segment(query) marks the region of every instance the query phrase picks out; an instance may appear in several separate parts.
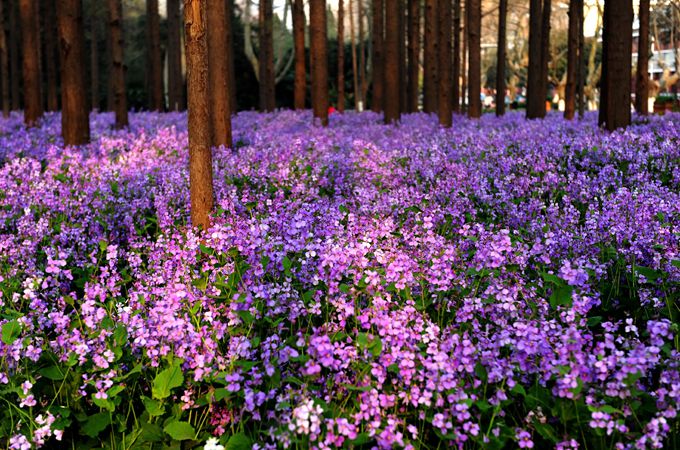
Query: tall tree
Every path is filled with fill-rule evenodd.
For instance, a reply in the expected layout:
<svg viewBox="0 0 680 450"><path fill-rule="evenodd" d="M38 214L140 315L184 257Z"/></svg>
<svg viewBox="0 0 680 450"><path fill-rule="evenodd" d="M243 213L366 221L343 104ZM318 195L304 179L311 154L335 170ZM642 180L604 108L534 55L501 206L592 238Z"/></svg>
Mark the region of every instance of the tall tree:
<svg viewBox="0 0 680 450"><path fill-rule="evenodd" d="M90 139L89 116L89 108L85 88L86 84L85 67L85 51L83 17L83 13L81 0L58 0L57 8L58 24L58 32L60 47L61 75L62 85L61 89L62 101L62 134L65 145L80 145L88 143Z"/></svg>
<svg viewBox="0 0 680 450"><path fill-rule="evenodd" d="M437 89L438 85L437 78L438 64L438 52L437 41L438 33L437 0L425 0L424 46L423 110L428 113L434 112L437 107Z"/></svg>
<svg viewBox="0 0 680 450"><path fill-rule="evenodd" d="M505 112L505 92L506 88L505 81L506 49L506 28L507 6L507 0L500 0L499 5L498 39L497 44L497 60L496 83L496 116L502 116Z"/></svg>
<svg viewBox="0 0 680 450"><path fill-rule="evenodd" d="M355 39L354 14L353 13L353 0L349 0L350 33L351 61L352 59L353 88L355 110L360 111L363 105L361 94L359 78L358 74L357 53Z"/></svg>
<svg viewBox="0 0 680 450"><path fill-rule="evenodd" d="M209 70L210 110L212 121L212 145L230 147L232 146L231 113L230 109L227 60L226 55L231 49L227 48L226 30L227 24L226 4L224 0L207 0L206 5L209 12L207 16L207 25Z"/></svg>
<svg viewBox="0 0 680 450"><path fill-rule="evenodd" d="M93 111L99 109L99 67L98 44L98 37L97 33L98 21L98 17L97 17L99 6L96 1L91 3L90 20L90 57L91 107Z"/></svg>
<svg viewBox="0 0 680 450"><path fill-rule="evenodd" d="M273 4L272 0L260 0L259 5L259 86L260 111L272 111L276 108L275 97L275 83L274 62L273 39Z"/></svg>
<svg viewBox="0 0 680 450"><path fill-rule="evenodd" d="M167 0L166 4L167 24L168 31L167 36L168 79L168 92L169 110L176 111L184 109L184 85L182 73L181 52L181 39L180 0Z"/></svg>
<svg viewBox="0 0 680 450"><path fill-rule="evenodd" d="M540 91L539 95L541 100L542 108L541 113L541 117L545 117L546 111L546 104L548 97L548 73L550 54L550 41L551 19L551 0L543 0L541 23L541 58L540 62L541 66L540 79Z"/></svg>
<svg viewBox="0 0 680 450"><path fill-rule="evenodd" d="M454 112L460 112L460 87L461 65L461 47L460 43L461 25L461 0L454 0L453 23L453 74L452 72L453 83L452 100Z"/></svg>
<svg viewBox="0 0 680 450"><path fill-rule="evenodd" d="M527 83L527 109L526 113L527 117L531 119L544 117L545 113L545 98L541 98L542 89L541 88L542 62L541 52L542 46L542 27L541 23L542 11L542 0L530 0L529 50L528 78Z"/></svg>
<svg viewBox="0 0 680 450"><path fill-rule="evenodd" d="M357 0L358 2L357 6L358 26L358 60L359 82L359 88L361 92L361 100L363 103L363 108L366 108L366 97L367 89L366 68L365 42L364 25L364 9L362 0Z"/></svg>
<svg viewBox="0 0 680 450"><path fill-rule="evenodd" d="M399 91L399 98L400 112L403 113L407 112L407 106L408 102L407 93L407 72L406 59L407 55L406 42L407 35L406 28L406 13L405 0L399 0L399 60L399 86L401 87Z"/></svg>
<svg viewBox="0 0 680 450"><path fill-rule="evenodd" d="M128 116L125 79L126 69L124 59L123 19L122 8L122 0L108 0L109 45L111 52L111 73L109 79L110 89L112 93L113 105L113 109L115 113L115 128L120 129L128 126Z"/></svg>
<svg viewBox="0 0 680 450"><path fill-rule="evenodd" d="M385 0L385 40L384 44L385 56L384 76L385 80L384 115L384 119L387 124L398 122L400 118L400 98L399 91L401 87L399 83L399 39L404 37L399 35L399 30L400 0Z"/></svg>
<svg viewBox="0 0 680 450"><path fill-rule="evenodd" d="M227 54L225 55L227 67L227 75L229 90L229 95L230 111L232 115L236 114L238 110L236 96L236 80L234 60L234 0L225 0L226 8L227 25L226 36Z"/></svg>
<svg viewBox="0 0 680 450"><path fill-rule="evenodd" d="M445 127L451 127L452 123L452 103L451 98L452 82L451 69L452 71L451 48L451 35L452 31L451 10L451 0L438 0L439 32L438 41L438 60L439 64L438 71L438 90L439 94L438 99L438 115L440 124Z"/></svg>
<svg viewBox="0 0 680 450"><path fill-rule="evenodd" d="M637 113L644 115L648 114L648 109L649 61L649 49L650 45L649 36L650 8L650 0L640 0L639 5L639 15L638 56L637 63L635 104Z"/></svg>
<svg viewBox="0 0 680 450"><path fill-rule="evenodd" d="M57 111L59 107L58 102L58 55L56 45L56 19L55 2L52 0L43 0L44 14L40 15L44 18L44 58L45 62L47 107L47 111Z"/></svg>
<svg viewBox="0 0 680 450"><path fill-rule="evenodd" d="M156 111L161 111L164 109L163 88L161 52L160 33L160 18L159 13L158 0L146 0L146 13L148 40L148 72L150 92L149 105L150 109Z"/></svg>
<svg viewBox="0 0 680 450"><path fill-rule="evenodd" d="M41 84L39 64L39 36L38 23L36 19L38 6L36 0L19 0L22 35L23 71L24 89L24 122L28 127L36 126L43 113L41 91Z"/></svg>
<svg viewBox="0 0 680 450"><path fill-rule="evenodd" d="M344 73L345 68L344 65L345 50L344 39L344 0L339 0L338 9L337 38L338 55L337 64L337 101L338 103L337 108L339 112L344 112L345 108L345 89L344 82L345 84Z"/></svg>
<svg viewBox="0 0 680 450"><path fill-rule="evenodd" d="M294 105L295 109L305 109L306 89L306 76L305 53L305 23L304 0L294 0L293 9L293 27L294 41L295 63L294 88Z"/></svg>
<svg viewBox="0 0 680 450"><path fill-rule="evenodd" d="M0 75L2 102L2 113L5 118L9 117L11 108L10 101L9 78L9 72L8 51L6 34L5 30L4 5L5 0L0 0Z"/></svg>
<svg viewBox="0 0 680 450"><path fill-rule="evenodd" d="M579 54L577 66L577 94L578 102L579 118L583 118L585 111L584 84L585 80L584 67L584 57L585 39L583 30L584 28L584 5L583 0L575 0L578 5L577 9L578 13L578 54Z"/></svg>
<svg viewBox="0 0 680 450"><path fill-rule="evenodd" d="M414 112L418 111L419 92L419 77L420 55L420 0L408 0L408 73L407 77L408 81L407 92L408 103L407 108L407 112Z"/></svg>
<svg viewBox="0 0 680 450"><path fill-rule="evenodd" d="M481 0L467 0L466 8L468 16L468 28L467 32L468 36L469 49L468 86L468 93L469 101L468 116L471 118L479 118L481 115L481 15Z"/></svg>
<svg viewBox="0 0 680 450"><path fill-rule="evenodd" d="M210 105L208 48L207 37L206 0L184 0L184 14L187 75L188 121L190 193L191 211L191 221L193 225L206 230L210 227L210 215L213 205L213 200Z"/></svg>
<svg viewBox="0 0 680 450"><path fill-rule="evenodd" d="M598 123L610 131L630 124L631 56L633 9L631 0L609 0L604 4L602 69L599 116Z"/></svg>
<svg viewBox="0 0 680 450"><path fill-rule="evenodd" d="M327 41L326 0L310 0L310 46L312 77L312 106L314 117L320 119L322 126L328 126L328 72Z"/></svg>
<svg viewBox="0 0 680 450"><path fill-rule="evenodd" d="M8 4L9 12L9 55L10 59L11 105L12 110L17 110L21 108L21 92L20 87L22 74L21 72L20 53L19 49L21 40L21 30L18 23L19 21L17 8L18 6L16 0L9 0Z"/></svg>
<svg viewBox="0 0 680 450"><path fill-rule="evenodd" d="M384 91L385 93L384 79L384 0L372 0L372 40L373 38L372 47L373 86L372 93L372 111L377 112L383 111L384 106Z"/></svg>
<svg viewBox="0 0 680 450"><path fill-rule="evenodd" d="M578 59L580 58L578 40L579 26L578 0L570 0L568 13L569 19L568 25L567 60L567 77L565 89L565 103L564 118L570 120L574 118L576 108L577 72Z"/></svg>

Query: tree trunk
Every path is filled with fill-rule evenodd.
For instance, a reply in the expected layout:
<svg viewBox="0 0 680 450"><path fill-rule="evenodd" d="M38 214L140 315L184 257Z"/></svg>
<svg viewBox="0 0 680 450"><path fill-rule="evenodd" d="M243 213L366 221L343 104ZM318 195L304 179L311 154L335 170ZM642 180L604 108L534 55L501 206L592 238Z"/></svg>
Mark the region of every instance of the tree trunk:
<svg viewBox="0 0 680 450"><path fill-rule="evenodd" d="M45 61L47 100L47 111L56 111L59 109L58 98L58 56L55 44L56 40L56 19L55 4L53 0L45 0L44 5L45 11L43 15L44 19L45 47Z"/></svg>
<svg viewBox="0 0 680 450"><path fill-rule="evenodd" d="M598 123L610 131L630 125L631 56L633 9L631 0L609 0L604 4L602 71L599 118Z"/></svg>
<svg viewBox="0 0 680 450"><path fill-rule="evenodd" d="M181 43L180 4L180 0L167 0L166 6L168 35L167 39L168 69L168 90L169 110L174 111L179 111L184 109L184 84L182 76L181 57Z"/></svg>
<svg viewBox="0 0 680 450"><path fill-rule="evenodd" d="M420 48L420 0L408 0L408 82L407 91L408 103L407 112L418 112L419 80Z"/></svg>
<svg viewBox="0 0 680 450"><path fill-rule="evenodd" d="M91 97L91 108L93 112L99 109L99 75L98 52L97 15L98 5L94 1L91 5L92 10L90 12L90 30L91 34L90 49L91 53L90 53Z"/></svg>
<svg viewBox="0 0 680 450"><path fill-rule="evenodd" d="M496 115L500 117L504 115L505 111L505 92L506 88L505 77L506 53L506 28L507 6L507 0L500 0L499 5L498 41L497 44L497 60L496 83Z"/></svg>
<svg viewBox="0 0 680 450"><path fill-rule="evenodd" d="M36 126L43 113L42 104L40 72L39 67L39 32L36 19L37 15L37 0L19 0L22 35L23 70L24 90L24 121L27 127L31 127Z"/></svg>
<svg viewBox="0 0 680 450"><path fill-rule="evenodd" d="M452 124L451 95L452 83L451 72L452 68L451 55L451 34L452 30L451 15L451 0L438 0L438 16L439 20L438 29L438 60L439 64L438 71L438 89L439 93L438 100L438 111L439 123L443 126L449 128Z"/></svg>
<svg viewBox="0 0 680 450"><path fill-rule="evenodd" d="M578 100L579 118L583 118L585 111L584 84L585 80L584 69L584 52L585 42L583 30L584 15L583 11L584 7L583 0L574 0L577 2L578 20L578 49L577 78L577 94Z"/></svg>
<svg viewBox="0 0 680 450"><path fill-rule="evenodd" d="M120 129L128 126L128 116L125 79L126 69L124 59L123 19L122 8L122 0L108 0L109 38L109 45L111 49L111 62L110 87L113 99L113 109L115 113L115 128Z"/></svg>
<svg viewBox="0 0 680 450"><path fill-rule="evenodd" d="M399 0L399 17L398 15L399 23L399 87L400 85L399 94L400 113L406 113L408 105L407 88L407 73L406 58L407 54L406 45L406 39L407 35L406 28L406 14L405 0Z"/></svg>
<svg viewBox="0 0 680 450"><path fill-rule="evenodd" d="M18 12L17 10L18 6L15 0L9 0L8 4L9 12L9 22L10 26L9 37L9 48L10 64L11 100L12 110L17 110L21 109L21 81L22 77L20 57L21 30L19 24Z"/></svg>
<svg viewBox="0 0 680 450"><path fill-rule="evenodd" d="M481 18L481 0L467 0L468 18L469 61L468 74L468 93L469 101L468 116L471 118L477 118L481 117Z"/></svg>
<svg viewBox="0 0 680 450"><path fill-rule="evenodd" d="M304 0L294 0L293 11L293 25L295 60L294 93L294 108L300 110L305 109L306 89L306 76L305 53L305 23Z"/></svg>
<svg viewBox="0 0 680 450"><path fill-rule="evenodd" d="M437 5L439 0L425 0L424 46L424 83L423 92L424 96L423 109L426 113L433 113L437 108L437 90L438 84L437 80L438 64L438 48L437 44L438 30Z"/></svg>
<svg viewBox="0 0 680 450"><path fill-rule="evenodd" d="M384 73L385 79L385 115L384 119L387 124L398 122L400 118L399 90L401 89L399 82L399 39L404 37L399 35L399 28L400 0L385 0L385 43L384 41L385 59Z"/></svg>
<svg viewBox="0 0 680 450"><path fill-rule="evenodd" d="M361 91L360 92L356 48L355 39L353 5L353 0L349 0L350 31L351 56L352 62L353 85L354 103L354 107L355 111L360 111L360 107L362 106Z"/></svg>
<svg viewBox="0 0 680 450"><path fill-rule="evenodd" d="M545 99L540 97L542 92L541 87L542 63L541 52L542 28L541 24L542 4L542 0L530 0L529 52L529 58L527 88L527 109L526 114L527 118L532 119L543 117L545 113Z"/></svg>
<svg viewBox="0 0 680 450"><path fill-rule="evenodd" d="M461 112L463 113L467 111L468 99L468 82L467 78L468 66L468 55L469 39L468 30L469 26L468 19L468 9L467 0L466 1L465 5L464 24L462 31L462 51L461 58L462 62L461 75Z"/></svg>
<svg viewBox="0 0 680 450"><path fill-rule="evenodd" d="M327 41L326 0L310 0L310 45L312 76L312 104L314 117L320 119L322 126L328 126L328 74Z"/></svg>
<svg viewBox="0 0 680 450"><path fill-rule="evenodd" d="M276 108L275 95L274 54L273 51L273 5L272 0L260 0L259 7L259 86L260 111L268 112L272 111Z"/></svg>
<svg viewBox="0 0 680 450"><path fill-rule="evenodd" d="M460 86L461 64L461 58L460 54L461 50L460 45L461 21L461 0L454 0L453 23L453 70L452 77L453 81L452 102L452 108L454 112L460 112Z"/></svg>
<svg viewBox="0 0 680 450"><path fill-rule="evenodd" d="M337 39L338 54L337 65L337 99L338 103L337 108L339 112L344 112L345 108L344 63L345 50L344 41L344 4L343 0L339 0L338 10Z"/></svg>
<svg viewBox="0 0 680 450"><path fill-rule="evenodd" d="M577 71L578 59L580 59L578 42L579 22L578 24L579 15L577 10L578 4L578 0L570 0L568 14L569 18L568 27L567 66L565 93L565 103L564 118L568 120L572 120L575 114L576 104Z"/></svg>
<svg viewBox="0 0 680 450"><path fill-rule="evenodd" d="M150 101L149 106L151 110L160 111L164 110L163 87L160 36L160 20L158 6L158 0L146 0L147 14L148 48L149 70L150 94Z"/></svg>
<svg viewBox="0 0 680 450"><path fill-rule="evenodd" d="M542 27L541 36L541 66L540 85L541 115L540 117L545 117L546 113L546 104L548 97L548 83L549 73L548 73L550 54L550 38L551 0L543 0L541 27Z"/></svg>
<svg viewBox="0 0 680 450"><path fill-rule="evenodd" d="M210 104L208 49L206 23L206 0L184 0L184 13L187 77L188 121L189 161L191 215L191 221L193 225L206 230L210 227L210 215L213 205L213 201Z"/></svg>
<svg viewBox="0 0 680 450"><path fill-rule="evenodd" d="M384 63L385 52L384 45L384 0L373 0L373 21L372 32L373 36L372 55L373 77L372 108L373 112L381 112L384 108L384 95L385 91L384 80L385 76Z"/></svg>
<svg viewBox="0 0 680 450"><path fill-rule="evenodd" d="M2 113L5 118L9 117L11 108L10 101L9 76L8 48L7 43L7 39L5 30L4 7L4 0L0 0L0 75L2 102Z"/></svg>
<svg viewBox="0 0 680 450"><path fill-rule="evenodd" d="M90 139L89 116L89 108L85 88L86 84L85 67L85 52L83 14L81 0L59 0L57 10L61 62L62 98L62 134L65 145L80 145L88 143Z"/></svg>
<svg viewBox="0 0 680 450"><path fill-rule="evenodd" d="M366 109L366 65L365 44L365 40L363 15L364 9L362 0L358 0L357 8L358 24L358 64L359 84L359 88L361 92L361 100L363 103L363 109Z"/></svg>
<svg viewBox="0 0 680 450"><path fill-rule="evenodd" d="M212 146L224 146L228 148L232 146L231 119L230 103L229 99L228 72L226 55L231 50L227 48L226 33L227 24L226 5L224 0L207 0L206 4L208 12L207 17L208 56L209 64L209 85L211 104L210 110L212 121Z"/></svg>
<svg viewBox="0 0 680 450"><path fill-rule="evenodd" d="M644 115L648 114L648 94L649 76L648 72L649 58L649 49L650 45L649 38L649 28L650 0L640 0L639 5L639 25L638 48L638 54L636 80L636 94L635 99L636 111L640 114Z"/></svg>
<svg viewBox="0 0 680 450"><path fill-rule="evenodd" d="M236 92L236 79L234 61L234 0L225 0L227 26L226 37L227 52L225 56L227 65L227 77L229 89L229 108L232 116L236 114L238 110Z"/></svg>

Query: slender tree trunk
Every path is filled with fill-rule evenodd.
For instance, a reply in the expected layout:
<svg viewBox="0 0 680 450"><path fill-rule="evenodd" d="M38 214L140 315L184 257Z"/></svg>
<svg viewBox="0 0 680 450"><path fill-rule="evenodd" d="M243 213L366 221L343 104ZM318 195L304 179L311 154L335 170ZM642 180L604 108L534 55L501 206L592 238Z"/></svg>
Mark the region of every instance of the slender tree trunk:
<svg viewBox="0 0 680 450"><path fill-rule="evenodd" d="M650 0L640 0L639 5L639 25L638 48L638 54L636 80L636 92L635 101L636 109L639 114L648 115L648 94L649 76L648 72L649 58L649 28Z"/></svg>
<svg viewBox="0 0 680 450"><path fill-rule="evenodd" d="M85 69L85 51L83 15L81 0L58 0L57 12L58 20L58 31L60 47L61 74L62 86L61 90L62 98L62 133L65 145L80 145L88 143L90 139L89 116L89 107L86 94Z"/></svg>
<svg viewBox="0 0 680 450"><path fill-rule="evenodd" d="M45 14L44 12L45 54L46 88L47 92L47 111L56 111L59 109L58 98L58 56L55 44L56 40L56 17L55 4L53 0L46 0L44 3Z"/></svg>
<svg viewBox="0 0 680 450"><path fill-rule="evenodd" d="M359 88L361 92L361 99L365 110L366 107L366 64L365 49L364 18L364 9L362 0L357 0L358 32L358 62L359 84Z"/></svg>
<svg viewBox="0 0 680 450"><path fill-rule="evenodd" d="M260 0L259 7L259 77L260 87L259 94L261 111L271 112L276 108L275 93L274 57L273 48L273 5L272 0Z"/></svg>
<svg viewBox="0 0 680 450"><path fill-rule="evenodd" d="M438 48L437 42L438 32L438 19L437 15L438 7L438 0L425 0L424 48L424 94L423 109L427 114L436 111L438 102L437 97Z"/></svg>
<svg viewBox="0 0 680 450"><path fill-rule="evenodd" d="M207 37L206 0L184 0L184 13L187 77L188 124L191 221L194 226L207 230L210 226L210 215L213 205L211 134L208 48Z"/></svg>
<svg viewBox="0 0 680 450"><path fill-rule="evenodd" d="M505 77L506 55L506 27L507 5L507 0L500 0L499 5L498 41L497 44L497 60L496 83L496 115L500 117L504 115L505 111L505 92L506 88Z"/></svg>
<svg viewBox="0 0 680 450"><path fill-rule="evenodd" d="M631 78L631 53L633 10L631 0L609 0L604 4L602 70L599 117L598 124L611 131L629 125L631 118L630 110Z"/></svg>
<svg viewBox="0 0 680 450"><path fill-rule="evenodd" d="M420 0L408 0L408 84L407 89L408 105L407 112L418 112L419 80L420 48Z"/></svg>
<svg viewBox="0 0 680 450"><path fill-rule="evenodd" d="M91 107L92 111L97 111L99 108L99 77L98 50L97 17L98 5L94 2L90 4L92 9L90 12L90 22L91 42L90 52L91 98Z"/></svg>
<svg viewBox="0 0 680 450"><path fill-rule="evenodd" d="M345 108L344 63L345 50L344 41L344 4L343 0L339 0L338 10L337 39L338 54L337 67L337 90L338 94L337 95L338 103L337 108L339 112L344 112Z"/></svg>
<svg viewBox="0 0 680 450"><path fill-rule="evenodd" d="M11 91L11 98L12 110L17 110L21 109L21 81L22 77L20 57L21 30L19 25L19 21L17 8L18 6L16 0L9 0L8 4L9 12L9 21L10 25L9 40L10 71Z"/></svg>
<svg viewBox="0 0 680 450"><path fill-rule="evenodd" d="M567 79L565 89L565 103L564 118L571 121L574 117L576 108L577 69L578 61L580 57L579 52L578 40L579 22L578 24L579 15L577 10L578 4L578 0L570 0L568 15L569 16L568 29L567 64Z"/></svg>
<svg viewBox="0 0 680 450"><path fill-rule="evenodd" d="M460 112L460 87L461 65L461 47L460 43L461 25L461 0L454 0L453 23L453 72L452 76L453 80L452 103L452 108L454 112Z"/></svg>
<svg viewBox="0 0 680 450"><path fill-rule="evenodd" d="M2 104L2 113L5 118L9 117L11 107L10 103L9 76L8 48L7 43L7 39L5 29L4 6L5 0L0 0L0 68Z"/></svg>
<svg viewBox="0 0 680 450"><path fill-rule="evenodd" d="M37 15L37 0L20 0L20 13L22 34L24 97L25 108L24 113L24 121L27 127L31 127L36 126L43 113L39 64L39 32L36 19Z"/></svg>
<svg viewBox="0 0 680 450"><path fill-rule="evenodd" d="M385 0L385 64L384 68L385 78L385 115L384 119L387 124L398 122L400 118L399 90L401 89L399 82L399 39L404 37L399 35L399 28L400 0Z"/></svg>
<svg viewBox="0 0 680 450"><path fill-rule="evenodd" d="M469 59L468 78L469 103L468 116L471 118L477 118L481 117L481 18L481 0L467 0L468 20Z"/></svg>
<svg viewBox="0 0 680 450"><path fill-rule="evenodd" d="M224 0L207 0L207 27L209 71L210 109L212 121L212 146L219 146L232 147L231 116L229 94L227 61L226 56L231 49L227 49L226 30L227 24L226 5Z"/></svg>
<svg viewBox="0 0 680 450"><path fill-rule="evenodd" d="M584 84L585 79L584 70L584 52L585 42L583 30L584 14L583 10L584 8L583 0L574 0L577 2L578 20L578 52L577 77L577 92L578 102L579 118L583 118L585 111Z"/></svg>
<svg viewBox="0 0 680 450"><path fill-rule="evenodd" d="M439 33L438 41L438 60L439 64L438 71L439 92L438 101L438 109L439 123L443 126L449 128L452 124L451 94L452 86L452 81L451 72L452 68L451 51L451 34L452 30L451 13L451 0L438 0Z"/></svg>
<svg viewBox="0 0 680 450"><path fill-rule="evenodd" d="M128 126L128 116L125 79L126 69L124 59L123 17L122 10L122 0L108 0L109 40L109 45L111 49L111 72L109 81L113 99L113 109L115 113L115 128L120 129Z"/></svg>
<svg viewBox="0 0 680 450"><path fill-rule="evenodd" d="M407 85L407 74L406 57L407 57L406 40L407 35L406 28L406 23L407 19L405 15L406 11L405 2L407 0L399 0L399 80L399 87L400 85L399 95L400 113L406 113L408 108Z"/></svg>
<svg viewBox="0 0 680 450"><path fill-rule="evenodd" d="M461 78L461 112L466 112L468 107L468 81L467 77L468 69L468 55L469 41L468 30L469 26L467 13L468 9L467 0L466 0L464 12L464 26L461 33L462 35L462 43L463 45L461 57L462 61Z"/></svg>
<svg viewBox="0 0 680 450"><path fill-rule="evenodd" d="M310 0L310 43L312 78L312 104L314 117L320 119L321 125L328 126L328 73L327 40L326 0Z"/></svg>
<svg viewBox="0 0 680 450"><path fill-rule="evenodd" d="M541 36L541 67L540 84L541 116L539 117L545 117L546 113L546 105L548 97L548 87L550 51L550 38L551 0L543 0L541 27L542 27Z"/></svg>
<svg viewBox="0 0 680 450"><path fill-rule="evenodd" d="M227 21L226 40L227 52L225 56L227 65L227 73L229 100L229 107L231 115L235 115L238 110L236 92L236 79L234 61L234 0L225 0L226 16ZM180 77L181 75L181 67L180 69Z"/></svg>
<svg viewBox="0 0 680 450"><path fill-rule="evenodd" d="M181 39L180 0L167 0L166 5L168 35L167 36L168 68L168 90L169 110L174 111L179 111L183 109L184 103L184 97L183 92L184 84L182 76L181 57Z"/></svg>
<svg viewBox="0 0 680 450"><path fill-rule="evenodd" d="M532 119L543 117L545 110L545 99L541 97L542 91L541 86L542 64L541 52L542 28L541 24L542 10L542 0L530 0L529 52L529 58L527 88L527 118Z"/></svg>
<svg viewBox="0 0 680 450"><path fill-rule="evenodd" d="M293 23L295 62L294 93L294 108L300 110L305 109L306 89L305 43L305 23L304 0L294 0L293 11Z"/></svg>
<svg viewBox="0 0 680 450"><path fill-rule="evenodd" d="M161 52L160 35L160 21L158 5L158 0L147 0L146 4L147 10L148 49L149 67L150 97L150 109L156 111L161 111L164 109L163 88Z"/></svg>
<svg viewBox="0 0 680 450"><path fill-rule="evenodd" d="M352 62L353 83L354 99L354 106L356 111L360 111L362 104L361 94L359 86L358 66L357 61L357 56L355 40L354 23L353 4L353 0L349 0L350 31L351 56Z"/></svg>
<svg viewBox="0 0 680 450"><path fill-rule="evenodd" d="M384 110L384 94L385 90L384 81L385 74L384 67L384 0L372 0L373 11L373 15L372 19L373 23L372 31L373 35L372 56L373 76L372 109L375 113Z"/></svg>

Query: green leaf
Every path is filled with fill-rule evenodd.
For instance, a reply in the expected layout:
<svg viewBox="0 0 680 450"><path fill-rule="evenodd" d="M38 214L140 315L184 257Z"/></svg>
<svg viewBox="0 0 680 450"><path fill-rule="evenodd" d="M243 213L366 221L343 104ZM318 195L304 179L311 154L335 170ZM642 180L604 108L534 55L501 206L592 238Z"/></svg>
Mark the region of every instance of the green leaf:
<svg viewBox="0 0 680 450"><path fill-rule="evenodd" d="M573 301L572 294L574 290L573 286L567 285L563 285L555 289L549 299L550 304L553 308L557 308L559 306L565 306L570 307Z"/></svg>
<svg viewBox="0 0 680 450"><path fill-rule="evenodd" d="M181 368L181 360L175 360L172 366L161 371L155 378L152 385L152 397L156 399L164 399L170 396L171 390L182 385L184 380L183 374Z"/></svg>
<svg viewBox="0 0 680 450"><path fill-rule="evenodd" d="M81 426L81 431L89 437L94 438L102 431L111 423L110 416L109 412L101 412L88 417L85 423Z"/></svg>
<svg viewBox="0 0 680 450"><path fill-rule="evenodd" d="M252 447L252 443L250 439L246 434L242 433L238 433L231 436L227 442L225 446L225 450L250 450Z"/></svg>
<svg viewBox="0 0 680 450"><path fill-rule="evenodd" d="M195 430L191 424L187 422L177 421L173 421L168 424L164 427L164 431L173 439L178 441L189 440L193 440L196 434Z"/></svg>
<svg viewBox="0 0 680 450"><path fill-rule="evenodd" d="M680 260L674 260L672 261L671 262L672 266L677 267L675 268L680 268Z"/></svg>
<svg viewBox="0 0 680 450"><path fill-rule="evenodd" d="M48 367L43 368L38 371L42 376L50 380L55 381L59 381L64 379L65 375L63 371L57 366L53 365Z"/></svg>
<svg viewBox="0 0 680 450"><path fill-rule="evenodd" d="M356 445L362 445L368 443L371 439L370 435L368 433L364 432L357 435L356 438L351 441L351 444Z"/></svg>
<svg viewBox="0 0 680 450"><path fill-rule="evenodd" d="M371 343L368 348L371 353L374 357L376 357L380 356L381 352L382 352L383 346L382 342L380 338L376 336Z"/></svg>
<svg viewBox="0 0 680 450"><path fill-rule="evenodd" d="M144 405L145 409L151 417L161 416L165 413L165 409L160 401L149 398L145 396L142 396L142 401Z"/></svg>
<svg viewBox="0 0 680 450"><path fill-rule="evenodd" d="M8 345L13 344L20 335L22 327L20 323L15 320L7 322L2 326L1 337L2 342Z"/></svg>
<svg viewBox="0 0 680 450"><path fill-rule="evenodd" d="M537 432L543 437L548 440L556 444L560 441L554 430L550 425L542 423L535 419L532 423Z"/></svg>
<svg viewBox="0 0 680 450"><path fill-rule="evenodd" d="M110 412L112 412L115 410L115 406L112 401L107 398L103 399L95 398L93 395L92 399L93 403L99 407L106 410Z"/></svg>
<svg viewBox="0 0 680 450"><path fill-rule="evenodd" d="M515 384L511 390L509 390L513 393L523 396L523 397L526 396L526 392L524 388L521 384Z"/></svg>
<svg viewBox="0 0 680 450"><path fill-rule="evenodd" d="M102 239L102 240L99 241L99 246L100 250L102 253L105 252L108 246L108 245L107 241Z"/></svg>
<svg viewBox="0 0 680 450"><path fill-rule="evenodd" d="M662 277L662 274L650 268L641 266L635 266L635 270L636 274L644 276L648 281L652 282Z"/></svg>

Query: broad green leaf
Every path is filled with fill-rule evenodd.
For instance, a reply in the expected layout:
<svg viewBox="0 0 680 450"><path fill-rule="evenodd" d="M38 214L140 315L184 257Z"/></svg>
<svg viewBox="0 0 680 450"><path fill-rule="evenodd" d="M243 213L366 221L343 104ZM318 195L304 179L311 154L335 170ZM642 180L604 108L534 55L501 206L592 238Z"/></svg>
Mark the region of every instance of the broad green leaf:
<svg viewBox="0 0 680 450"><path fill-rule="evenodd" d="M242 433L238 433L231 436L227 442L225 446L225 450L250 450L252 447L252 443L250 439L246 434Z"/></svg>
<svg viewBox="0 0 680 450"><path fill-rule="evenodd" d="M20 336L22 327L20 323L15 320L7 322L2 326L1 337L2 342L6 344L6 345L10 345L14 343L16 339Z"/></svg>
<svg viewBox="0 0 680 450"><path fill-rule="evenodd" d="M174 421L169 423L164 427L164 431L173 439L178 441L189 440L194 440L196 433L193 427L190 423L186 422L178 421Z"/></svg>
<svg viewBox="0 0 680 450"><path fill-rule="evenodd" d="M50 380L55 381L59 381L64 379L65 375L63 371L57 366L53 365L48 367L43 368L38 371L42 376Z"/></svg>
<svg viewBox="0 0 680 450"><path fill-rule="evenodd" d="M146 410L150 416L154 417L155 416L160 416L164 414L165 410L161 402L157 400L152 399L142 395L142 401Z"/></svg>
<svg viewBox="0 0 680 450"><path fill-rule="evenodd" d="M109 412L101 412L88 417L85 423L81 426L81 431L88 436L94 438L102 431L111 423L110 416Z"/></svg>
<svg viewBox="0 0 680 450"><path fill-rule="evenodd" d="M152 385L152 397L156 399L164 399L170 396L172 389L173 389L182 385L184 381L180 360L175 360L172 366L161 371L155 378Z"/></svg>

